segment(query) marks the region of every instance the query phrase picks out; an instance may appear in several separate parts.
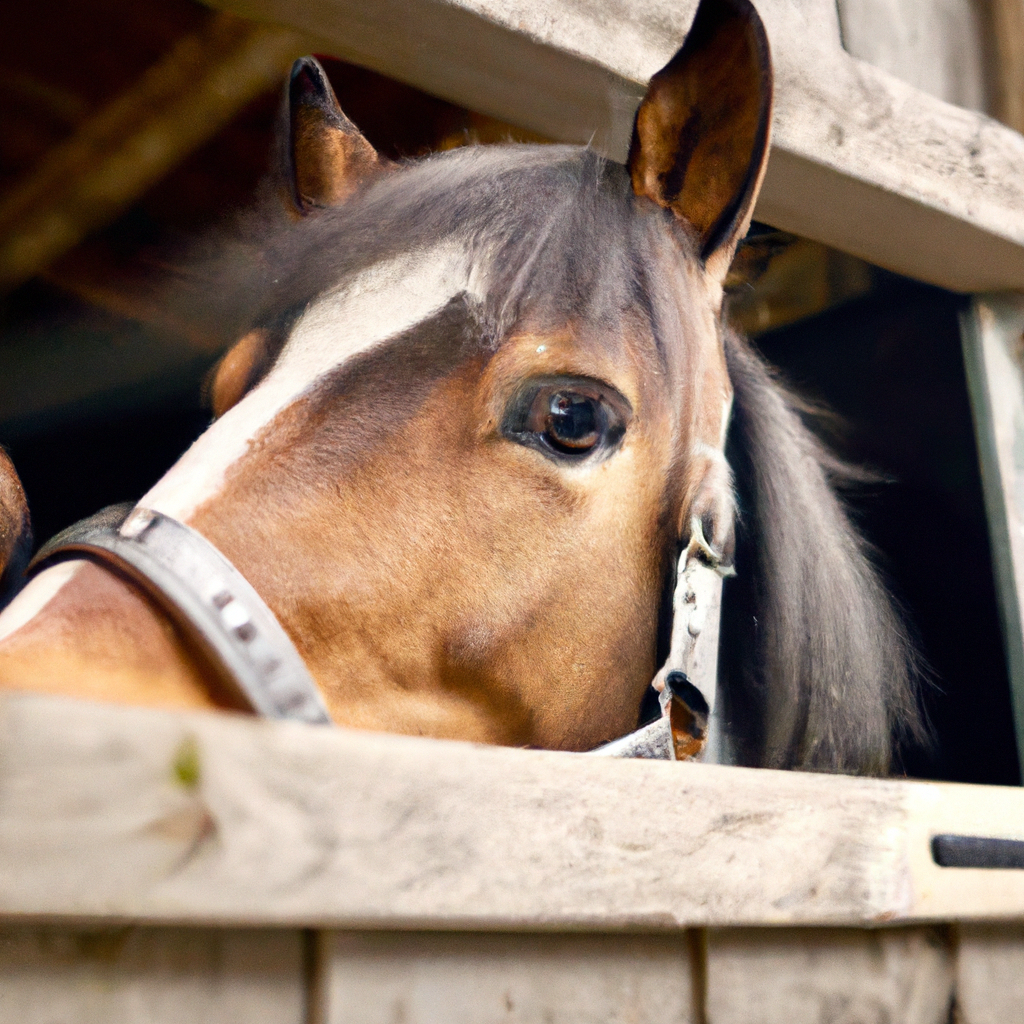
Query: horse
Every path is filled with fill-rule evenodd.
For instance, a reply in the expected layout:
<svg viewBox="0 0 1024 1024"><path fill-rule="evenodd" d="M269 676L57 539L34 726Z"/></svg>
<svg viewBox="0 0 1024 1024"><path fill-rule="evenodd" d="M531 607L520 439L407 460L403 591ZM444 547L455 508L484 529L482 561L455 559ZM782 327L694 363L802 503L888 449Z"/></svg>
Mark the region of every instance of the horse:
<svg viewBox="0 0 1024 1024"><path fill-rule="evenodd" d="M682 48L653 78L637 111L628 162L620 165L582 146L512 144L461 148L396 163L381 157L342 111L322 69L311 57L296 62L285 90L273 186L226 256L207 300L223 303L237 339L212 375L213 423L139 503L138 510L186 526L234 565L288 635L334 724L345 727L582 752L634 731L653 677L663 682L678 636L679 579L690 564L727 579L721 625L720 714L735 764L885 774L899 734L917 729L914 655L903 620L832 485L843 469L803 422L800 404L727 321L723 282L750 222L769 153L773 81L767 34L749 0L702 0ZM134 579L91 557L44 564L0 616L0 686L164 708L239 709L239 698L213 676L171 617ZM21 570L28 519L10 463L0 463L6 542L0 556Z"/></svg>

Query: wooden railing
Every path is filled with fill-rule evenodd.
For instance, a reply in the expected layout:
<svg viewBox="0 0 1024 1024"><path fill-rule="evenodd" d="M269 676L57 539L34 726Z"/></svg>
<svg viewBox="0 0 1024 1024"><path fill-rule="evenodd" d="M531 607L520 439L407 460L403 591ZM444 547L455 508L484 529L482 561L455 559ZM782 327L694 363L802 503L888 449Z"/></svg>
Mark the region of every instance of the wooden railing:
<svg viewBox="0 0 1024 1024"><path fill-rule="evenodd" d="M890 1020L945 1023L954 996L964 1021L1013 1020L998 1008L1024 1005L1024 895L1024 870L937 866L930 847L937 833L1024 840L1024 790L840 777L688 764L622 761L263 722L233 716L117 708L35 696L7 696L0 704L0 1023L51 1021L61 1005L68 1020L351 1021L713 1021ZM820 1009L848 1004L862 1009L845 1018Z"/></svg>

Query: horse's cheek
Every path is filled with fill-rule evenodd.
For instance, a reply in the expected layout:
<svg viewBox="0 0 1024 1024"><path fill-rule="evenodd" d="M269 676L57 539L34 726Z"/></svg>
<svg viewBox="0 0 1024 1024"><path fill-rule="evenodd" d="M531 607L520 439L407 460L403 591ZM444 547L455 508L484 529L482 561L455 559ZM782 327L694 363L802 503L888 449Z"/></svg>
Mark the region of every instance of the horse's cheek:
<svg viewBox="0 0 1024 1024"><path fill-rule="evenodd" d="M479 666L517 692L520 704L533 709L531 744L584 750L633 727L642 690L653 674L662 557L657 530L657 493L642 486L634 476L643 466L632 465L629 472L599 471L586 481L567 485L542 474L503 474L486 508L504 528L501 559L487 561L483 544L478 551L480 574L488 583L465 590L459 615L478 648L486 635L488 649ZM462 637L452 638L462 648Z"/></svg>

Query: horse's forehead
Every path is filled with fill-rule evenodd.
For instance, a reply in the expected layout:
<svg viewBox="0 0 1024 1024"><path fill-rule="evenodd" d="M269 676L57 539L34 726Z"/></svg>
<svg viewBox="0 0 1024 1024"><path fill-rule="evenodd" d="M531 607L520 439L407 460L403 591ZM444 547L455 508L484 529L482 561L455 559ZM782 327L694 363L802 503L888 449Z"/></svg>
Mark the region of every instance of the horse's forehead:
<svg viewBox="0 0 1024 1024"><path fill-rule="evenodd" d="M483 309L503 305L509 284L514 292L522 283L508 277L499 253L480 239L451 234L431 245L395 253L349 275L310 304L297 322L265 379L211 426L141 501L143 505L184 520L222 491L228 470L247 454L256 439L275 418L349 360L419 325L459 295ZM620 331L621 325L609 322L607 305L589 302L559 303L558 273L533 278L519 298L531 304L544 292L543 303L556 322L564 309L565 321L552 327L573 325L583 346L598 341L589 319L593 308L601 310L600 337L620 353L659 341L649 330ZM621 297L630 293L629 283L617 282L614 289ZM589 284L610 284L606 274L598 273ZM588 253L583 260L600 263L602 253ZM626 270L629 260L609 260Z"/></svg>
<svg viewBox="0 0 1024 1024"><path fill-rule="evenodd" d="M450 238L429 249L403 253L370 266L311 304L297 323L267 377L238 404L215 422L140 502L144 506L184 520L221 490L228 469L247 453L254 439L276 416L307 393L319 380L349 359L417 325L461 293L474 297L481 284L467 247Z"/></svg>
<svg viewBox="0 0 1024 1024"><path fill-rule="evenodd" d="M313 303L297 323L262 388L297 396L320 377L354 356L413 327L443 307L451 298L464 293L480 299L480 274L466 246L451 238L429 249L403 253L368 267Z"/></svg>

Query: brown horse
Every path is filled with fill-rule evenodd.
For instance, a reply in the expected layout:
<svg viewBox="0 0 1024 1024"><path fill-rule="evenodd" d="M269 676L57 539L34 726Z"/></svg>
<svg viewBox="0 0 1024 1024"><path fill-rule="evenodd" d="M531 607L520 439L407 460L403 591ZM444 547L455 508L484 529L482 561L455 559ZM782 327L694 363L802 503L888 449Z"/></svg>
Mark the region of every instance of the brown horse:
<svg viewBox="0 0 1024 1024"><path fill-rule="evenodd" d="M275 613L316 681L334 722L358 728L584 751L635 728L642 697L668 652L672 597L680 550L738 572L727 586L723 637L724 719L736 761L850 771L885 771L895 728L915 720L908 648L902 626L827 481L834 469L758 357L723 326L723 279L750 219L768 153L772 81L766 33L748 0L703 0L683 48L653 80L639 109L627 168L576 146L469 147L395 165L381 158L343 114L318 64L307 58L293 68L281 132L280 213L266 209L216 290L247 323L212 379L215 422L139 504L192 526L230 559ZM37 574L0 617L0 686L162 707L231 706L157 606L117 573L80 559ZM13 486L7 502L12 522L23 521Z"/></svg>

